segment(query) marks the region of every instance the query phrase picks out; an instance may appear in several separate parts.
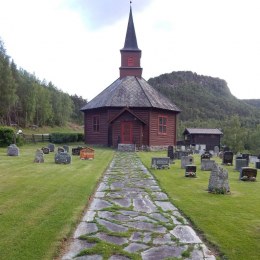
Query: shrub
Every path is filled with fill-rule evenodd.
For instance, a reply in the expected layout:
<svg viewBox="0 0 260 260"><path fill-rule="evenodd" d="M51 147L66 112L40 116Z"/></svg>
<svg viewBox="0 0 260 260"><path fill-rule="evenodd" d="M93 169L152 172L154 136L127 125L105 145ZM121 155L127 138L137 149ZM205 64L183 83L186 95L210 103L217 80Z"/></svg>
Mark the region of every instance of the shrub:
<svg viewBox="0 0 260 260"><path fill-rule="evenodd" d="M4 147L8 146L13 143L15 143L16 135L15 131L12 128L8 127L0 127L0 147Z"/></svg>
<svg viewBox="0 0 260 260"><path fill-rule="evenodd" d="M83 134L81 133L53 133L51 134L50 135L50 142L59 144L61 143L78 142L83 140Z"/></svg>

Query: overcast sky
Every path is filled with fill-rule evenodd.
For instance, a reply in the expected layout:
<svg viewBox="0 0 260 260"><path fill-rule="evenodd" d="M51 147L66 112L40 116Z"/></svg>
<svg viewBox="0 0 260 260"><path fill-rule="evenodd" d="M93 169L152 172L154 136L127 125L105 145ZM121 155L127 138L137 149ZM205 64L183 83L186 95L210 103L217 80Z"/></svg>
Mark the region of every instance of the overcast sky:
<svg viewBox="0 0 260 260"><path fill-rule="evenodd" d="M129 0L0 0L0 36L5 45L7 53L18 66L37 76L41 80L51 81L56 87L67 93L80 95L89 101L119 77L120 57L120 49L123 48L129 13ZM174 71L192 71L198 74L225 79L233 95L241 99L253 98L260 99L260 0L132 0L133 17L137 36L138 46L142 51L141 65L143 69L143 77L147 80L151 77Z"/></svg>

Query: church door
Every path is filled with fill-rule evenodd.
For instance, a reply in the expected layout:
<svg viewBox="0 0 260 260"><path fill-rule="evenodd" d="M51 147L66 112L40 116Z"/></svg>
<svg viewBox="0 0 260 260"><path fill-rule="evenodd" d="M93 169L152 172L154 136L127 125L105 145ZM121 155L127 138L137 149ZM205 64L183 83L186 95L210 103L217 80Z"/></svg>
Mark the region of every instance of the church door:
<svg viewBox="0 0 260 260"><path fill-rule="evenodd" d="M130 121L123 121L125 122L121 122L121 143L126 144L132 144L133 142L133 123Z"/></svg>

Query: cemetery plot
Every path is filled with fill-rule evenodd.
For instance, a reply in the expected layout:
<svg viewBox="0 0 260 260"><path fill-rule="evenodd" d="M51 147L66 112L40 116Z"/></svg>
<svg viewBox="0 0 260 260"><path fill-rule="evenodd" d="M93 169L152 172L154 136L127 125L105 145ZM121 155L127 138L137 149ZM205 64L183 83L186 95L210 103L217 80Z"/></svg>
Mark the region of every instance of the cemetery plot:
<svg viewBox="0 0 260 260"><path fill-rule="evenodd" d="M151 164L151 168L158 169L170 168L170 158L168 157L153 157L152 160Z"/></svg>
<svg viewBox="0 0 260 260"><path fill-rule="evenodd" d="M233 152L229 151L225 151L223 155L223 157L222 164L227 165L233 165Z"/></svg>
<svg viewBox="0 0 260 260"><path fill-rule="evenodd" d="M181 168L184 169L186 168L186 165L194 164L194 160L192 156L182 156L181 159Z"/></svg>
<svg viewBox="0 0 260 260"><path fill-rule="evenodd" d="M249 167L242 167L240 171L240 180L245 181L256 181L257 171L257 169Z"/></svg>
<svg viewBox="0 0 260 260"><path fill-rule="evenodd" d="M86 147L80 150L80 159L94 159L94 151L95 153L94 149L93 149L89 147Z"/></svg>
<svg viewBox="0 0 260 260"><path fill-rule="evenodd" d="M196 166L194 165L186 165L185 173L185 177L196 177Z"/></svg>

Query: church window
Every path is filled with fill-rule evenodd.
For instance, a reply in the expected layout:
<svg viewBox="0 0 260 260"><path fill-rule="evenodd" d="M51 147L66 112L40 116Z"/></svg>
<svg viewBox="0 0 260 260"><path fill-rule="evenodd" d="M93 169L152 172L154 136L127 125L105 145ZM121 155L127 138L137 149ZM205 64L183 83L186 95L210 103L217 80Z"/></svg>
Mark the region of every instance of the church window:
<svg viewBox="0 0 260 260"><path fill-rule="evenodd" d="M99 116L95 115L97 116L93 116L93 132L99 132L100 128L100 123Z"/></svg>
<svg viewBox="0 0 260 260"><path fill-rule="evenodd" d="M166 135L167 133L167 121L168 121L166 116L161 116L161 114L158 118L158 133L161 134L162 134Z"/></svg>

